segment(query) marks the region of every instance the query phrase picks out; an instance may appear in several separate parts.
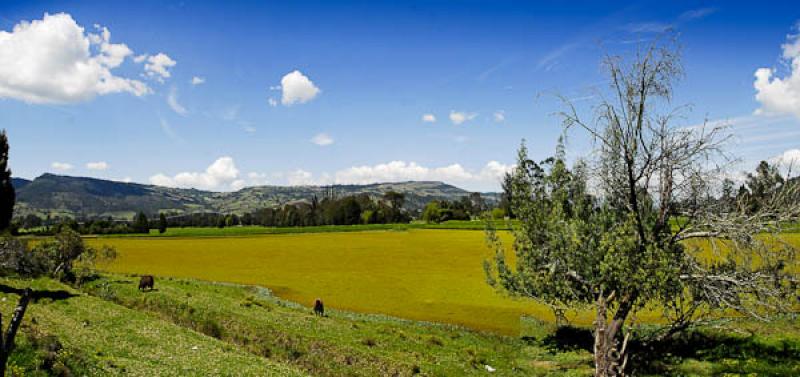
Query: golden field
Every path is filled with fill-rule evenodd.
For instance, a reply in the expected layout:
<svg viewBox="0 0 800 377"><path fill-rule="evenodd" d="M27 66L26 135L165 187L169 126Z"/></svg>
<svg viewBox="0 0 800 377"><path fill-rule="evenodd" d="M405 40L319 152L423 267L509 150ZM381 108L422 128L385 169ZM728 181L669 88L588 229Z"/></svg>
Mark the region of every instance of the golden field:
<svg viewBox="0 0 800 377"><path fill-rule="evenodd" d="M282 298L308 305L317 297L322 298L328 307L358 312L377 313L417 320L449 323L511 335L519 334L521 314L552 321L552 313L548 308L531 300L513 299L500 294L486 284L482 262L493 254L486 246L484 232L467 230L435 230L415 229L403 231L385 231L267 235L239 237L166 237L97 238L87 240L92 245L108 244L116 247L119 255L115 262L102 267L111 272L194 278L206 280L265 286ZM572 313L571 318L577 324L589 324L592 317L590 313ZM797 235L787 235L792 243L800 241ZM511 235L503 233L506 245L510 245ZM655 313L638 317L653 320Z"/></svg>

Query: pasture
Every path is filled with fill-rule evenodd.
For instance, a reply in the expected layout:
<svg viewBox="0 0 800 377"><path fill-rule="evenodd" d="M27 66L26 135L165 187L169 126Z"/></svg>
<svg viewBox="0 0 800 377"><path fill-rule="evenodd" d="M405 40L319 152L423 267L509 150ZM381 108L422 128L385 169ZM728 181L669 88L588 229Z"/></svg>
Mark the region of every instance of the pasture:
<svg viewBox="0 0 800 377"><path fill-rule="evenodd" d="M383 314L417 320L450 323L517 336L521 313L551 320L552 315L548 309L529 300L515 300L499 294L486 284L482 264L483 260L493 255L484 242L484 233L480 231L414 229L402 231L388 231L292 234L234 237L104 238L87 240L92 245L108 244L117 247L120 256L112 263L102 268L111 272L135 274L140 273L265 286L279 297L310 306L316 297L323 298L327 306L342 310Z"/></svg>
<svg viewBox="0 0 800 377"><path fill-rule="evenodd" d="M215 228L208 229L203 237L116 237L88 239L89 244L96 246L107 244L115 246L120 254L114 262L101 267L109 272L192 278L268 287L279 297L308 306L319 296L332 308L365 313L376 313L416 320L456 324L475 329L510 335L520 335L520 317L525 315L548 321L553 321L552 311L533 300L509 298L486 285L482 262L493 254L485 245L483 232L472 230L444 230L397 228L391 230L333 232L337 227L327 227L324 232L262 235L245 235L240 233L235 237L213 237ZM568 312L571 322L580 325L591 324L592 312ZM642 312L638 317L646 322L658 321L658 312ZM794 244L800 244L800 234L785 234L786 240ZM501 233L506 245L511 245L511 234ZM231 231L218 230L220 235Z"/></svg>

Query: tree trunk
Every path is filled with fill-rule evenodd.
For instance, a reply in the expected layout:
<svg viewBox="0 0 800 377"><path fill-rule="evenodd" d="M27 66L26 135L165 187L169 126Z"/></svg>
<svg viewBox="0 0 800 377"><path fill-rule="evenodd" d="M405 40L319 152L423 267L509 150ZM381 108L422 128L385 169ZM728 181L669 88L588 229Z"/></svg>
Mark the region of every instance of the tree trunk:
<svg viewBox="0 0 800 377"><path fill-rule="evenodd" d="M14 346L14 339L18 329L21 324L23 317L30 300L32 292L30 288L24 289L24 291L14 311L7 331L4 335L0 334L1 339L0 340L0 376L4 376L5 374L7 360ZM2 331L2 323L0 320L0 331Z"/></svg>
<svg viewBox="0 0 800 377"><path fill-rule="evenodd" d="M621 347L618 347L618 335L632 307L630 298L626 297L622 299L613 319L609 322L607 316L607 310L608 302L613 300L614 292L607 297L600 293L597 303L597 315L594 323L595 327L595 334L593 355L595 366L595 377L624 376L624 369L626 365L627 357L625 353L627 344L628 337L626 336Z"/></svg>

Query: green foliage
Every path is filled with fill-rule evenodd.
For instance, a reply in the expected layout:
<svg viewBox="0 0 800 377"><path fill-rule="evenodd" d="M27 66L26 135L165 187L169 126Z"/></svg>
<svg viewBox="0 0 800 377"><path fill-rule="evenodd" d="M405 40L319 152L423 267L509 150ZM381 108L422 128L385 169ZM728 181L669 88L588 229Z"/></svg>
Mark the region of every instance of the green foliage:
<svg viewBox="0 0 800 377"><path fill-rule="evenodd" d="M441 222L441 209L437 201L431 201L425 208L421 219L427 223L437 223Z"/></svg>
<svg viewBox="0 0 800 377"><path fill-rule="evenodd" d="M158 232L161 234L165 233L167 229L168 225L167 218L166 220L166 216L164 213L160 213L159 215Z"/></svg>
<svg viewBox="0 0 800 377"><path fill-rule="evenodd" d="M136 215L131 226L131 230L136 233L148 233L150 228L148 218L144 212L140 212L136 214Z"/></svg>
<svg viewBox="0 0 800 377"><path fill-rule="evenodd" d="M106 262L112 260L116 257L116 249L104 245L99 248L87 246L78 233L68 227L63 227L52 239L41 240L30 246L17 238L7 237L0 239L0 270L4 276L13 275L28 277L50 276L65 281L80 283L94 274L94 267L97 262Z"/></svg>

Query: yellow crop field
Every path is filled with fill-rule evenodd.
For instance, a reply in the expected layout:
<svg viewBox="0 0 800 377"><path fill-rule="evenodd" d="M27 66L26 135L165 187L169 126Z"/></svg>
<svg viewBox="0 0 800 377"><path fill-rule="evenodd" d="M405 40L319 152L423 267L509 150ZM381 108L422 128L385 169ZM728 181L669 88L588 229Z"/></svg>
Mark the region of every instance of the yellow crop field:
<svg viewBox="0 0 800 377"><path fill-rule="evenodd" d="M493 254L485 245L483 232L464 230L419 230L265 235L238 237L110 238L88 239L91 245L109 244L116 247L120 256L103 269L113 272L182 277L265 286L283 298L309 306L317 296L322 298L328 307L358 312L379 313L416 320L450 323L512 335L519 334L520 316L524 314L547 320L554 318L549 309L531 300L513 299L498 293L486 284L481 262ZM591 313L571 314L574 323L590 324ZM644 320L654 320L655 312L639 316ZM503 234L506 244L510 246L510 234ZM798 243L798 238L793 236L790 241Z"/></svg>

